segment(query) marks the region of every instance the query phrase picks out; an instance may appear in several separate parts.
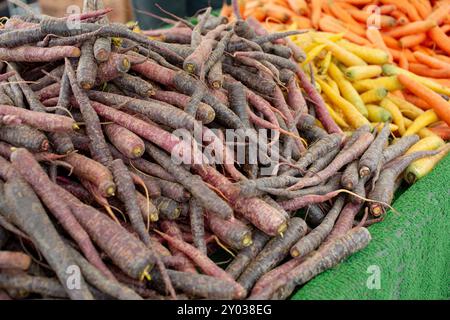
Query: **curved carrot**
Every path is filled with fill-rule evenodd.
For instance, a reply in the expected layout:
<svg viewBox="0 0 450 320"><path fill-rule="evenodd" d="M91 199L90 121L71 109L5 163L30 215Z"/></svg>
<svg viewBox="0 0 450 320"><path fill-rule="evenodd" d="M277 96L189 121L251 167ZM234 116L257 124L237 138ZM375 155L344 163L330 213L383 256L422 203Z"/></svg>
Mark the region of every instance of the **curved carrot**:
<svg viewBox="0 0 450 320"><path fill-rule="evenodd" d="M386 32L386 34L392 36L392 37L397 38L408 35L420 33L418 32L425 32L437 26L435 22L430 20L425 20L423 21L417 21L398 27L393 28L390 30Z"/></svg>
<svg viewBox="0 0 450 320"><path fill-rule="evenodd" d="M422 84L416 81L405 75L399 74L397 77L401 84L414 94L428 103L433 109L441 120L445 121L450 126L450 103L445 100L441 96Z"/></svg>
<svg viewBox="0 0 450 320"><path fill-rule="evenodd" d="M450 63L445 62L426 54L425 53L416 51L413 54L420 63L425 64L432 68L439 69L441 68L446 69L450 69Z"/></svg>
<svg viewBox="0 0 450 320"><path fill-rule="evenodd" d="M443 78L447 79L450 78L450 68L446 69L440 68L442 69L432 69L428 66L423 64L411 63L408 70L418 75L436 78Z"/></svg>
<svg viewBox="0 0 450 320"><path fill-rule="evenodd" d="M429 30L428 35L436 44L436 45L450 55L450 37L449 37L442 31L440 27L436 26Z"/></svg>

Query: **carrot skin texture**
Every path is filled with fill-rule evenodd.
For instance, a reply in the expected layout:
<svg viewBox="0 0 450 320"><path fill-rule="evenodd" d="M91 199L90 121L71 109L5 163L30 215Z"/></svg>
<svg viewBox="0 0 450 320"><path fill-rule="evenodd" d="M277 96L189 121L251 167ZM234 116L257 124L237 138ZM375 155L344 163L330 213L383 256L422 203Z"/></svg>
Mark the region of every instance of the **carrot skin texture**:
<svg viewBox="0 0 450 320"><path fill-rule="evenodd" d="M364 153L359 160L358 169L359 167L359 174L361 177L370 175L377 170L380 165L380 163L382 156L382 151L385 146L388 142L388 140L390 133L389 123L385 123L383 128Z"/></svg>
<svg viewBox="0 0 450 320"><path fill-rule="evenodd" d="M76 124L73 119L64 116L52 114L46 114L38 112L6 105L0 105L0 115L14 115L21 119L23 124L27 124L36 128L43 131L58 132L71 131L78 128Z"/></svg>
<svg viewBox="0 0 450 320"><path fill-rule="evenodd" d="M12 269L27 270L30 266L31 262L31 258L27 255L23 253L19 252L7 251L0 251L0 268L7 269Z"/></svg>
<svg viewBox="0 0 450 320"><path fill-rule="evenodd" d="M55 272L68 295L73 299L93 299L92 294L89 292L82 276L80 280L80 289L71 290L66 287L68 279L67 268L75 263L49 218L36 195L29 185L19 176L16 175L8 179L4 186L4 195L7 200L6 203L0 203L3 214L7 220L12 222L31 237L35 245L41 249L42 254ZM49 247L55 248L53 250L44 250Z"/></svg>
<svg viewBox="0 0 450 320"><path fill-rule="evenodd" d="M2 125L0 128L0 139L13 145L17 147L24 147L34 152L47 151L49 148L49 142L44 134L38 130L26 125Z"/></svg>
<svg viewBox="0 0 450 320"><path fill-rule="evenodd" d="M65 161L72 165L73 169L73 173L77 176L83 179L90 181L97 186L103 195L107 197L113 195L115 192L116 187L113 181L112 173L105 167L99 163L80 154L73 153L65 157Z"/></svg>
<svg viewBox="0 0 450 320"><path fill-rule="evenodd" d="M228 219L232 217L233 211L228 204L205 185L198 176L192 174L185 170L180 166L174 164L168 155L165 154L157 148L147 143L146 146L146 151L164 168L168 171L171 172L175 179L187 189L198 201L201 206L215 213L224 219Z"/></svg>
<svg viewBox="0 0 450 320"><path fill-rule="evenodd" d="M322 247L318 250L304 262L300 264L287 273L282 275L273 282L270 287L266 287L256 295L249 297L249 299L270 299L274 293L284 285L287 290L283 297L287 296L293 291L295 287L308 281L318 274L334 266L352 254L362 249L367 246L371 239L369 231L364 228L355 228L344 236L332 242L328 245Z"/></svg>
<svg viewBox="0 0 450 320"><path fill-rule="evenodd" d="M163 233L157 232L174 247L181 251L186 255L198 266L202 269L205 274L210 275L222 280L228 281L234 289L234 298L238 299L243 298L246 294L246 290L239 284L228 274L214 263L206 256L202 254L199 250L192 246L180 240Z"/></svg>
<svg viewBox="0 0 450 320"><path fill-rule="evenodd" d="M264 247L271 237L258 230L254 230L253 235L253 240L251 245L241 250L232 262L227 266L226 271L228 273L234 278L237 279L251 262L259 253Z"/></svg>
<svg viewBox="0 0 450 320"><path fill-rule="evenodd" d="M297 242L306 232L307 226L303 219L295 217L289 221L287 230L283 236L280 235L270 240L263 249L247 267L241 275L239 276L238 281L246 290L250 290L254 284L263 274L271 269L278 264L281 260L285 258L293 244Z"/></svg>
<svg viewBox="0 0 450 320"><path fill-rule="evenodd" d="M104 130L109 139L116 148L123 154L127 157L131 159L138 158L142 156L145 150L145 146L143 141L137 135L122 127L118 125L114 124L109 124L104 127Z"/></svg>
<svg viewBox="0 0 450 320"><path fill-rule="evenodd" d="M195 198L192 198L189 203L189 214L191 227L191 231L193 238L193 242L195 246L202 254L207 255L207 249L205 240L204 235L205 237L205 233L204 218L203 213L204 213L203 209Z"/></svg>
<svg viewBox="0 0 450 320"><path fill-rule="evenodd" d="M349 163L359 157L368 147L375 137L369 133L363 133L356 141L353 145L353 148L350 150L345 150L340 152L327 168L319 172L314 176L309 178L305 178L296 183L296 184L288 189L292 190L297 190L309 186L315 185L328 178L341 168L346 164Z"/></svg>
<svg viewBox="0 0 450 320"><path fill-rule="evenodd" d="M76 218L89 234L94 242L102 249L121 270L129 276L135 279L141 279L144 272L149 271L153 266L154 262L152 258L151 253L147 247L133 235L123 228L92 207L83 204L77 199L64 189L58 188L58 194L68 204Z"/></svg>
<svg viewBox="0 0 450 320"><path fill-rule="evenodd" d="M8 49L6 48L0 48L0 59L7 61L39 62L43 62L56 61L62 59L66 57L75 58L80 56L80 49L76 47L67 46L63 47L42 48L34 47L20 47Z"/></svg>
<svg viewBox="0 0 450 320"><path fill-rule="evenodd" d="M111 165L112 158L105 140L100 123L99 117L93 108L85 92L81 90L76 80L76 76L71 64L67 58L65 61L66 70L74 97L77 102L83 117L86 127L87 136L90 138L90 151L94 159L107 167Z"/></svg>
<svg viewBox="0 0 450 320"><path fill-rule="evenodd" d="M341 211L344 205L345 196L340 195L336 200L332 207L322 222L318 226L292 246L290 250L291 257L298 258L304 257L314 250L318 248L332 230L333 226Z"/></svg>
<svg viewBox="0 0 450 320"><path fill-rule="evenodd" d="M11 156L11 161L14 167L27 181L34 189L43 202L77 243L82 251L90 262L96 266L105 276L112 277L112 275L103 262L84 229L80 225L72 214L69 207L65 204L57 199L56 194L57 187L49 178L29 151L25 149L21 148L13 152Z"/></svg>

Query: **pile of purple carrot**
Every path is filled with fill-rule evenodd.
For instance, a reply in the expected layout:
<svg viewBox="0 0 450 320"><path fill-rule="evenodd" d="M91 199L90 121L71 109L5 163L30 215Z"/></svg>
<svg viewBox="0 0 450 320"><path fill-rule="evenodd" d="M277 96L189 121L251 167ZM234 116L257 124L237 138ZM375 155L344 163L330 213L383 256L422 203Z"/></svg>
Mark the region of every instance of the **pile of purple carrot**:
<svg viewBox="0 0 450 320"><path fill-rule="evenodd" d="M403 153L419 139L415 135L402 138L389 147L389 123L380 128L361 127L347 137L332 120L321 97L315 90L313 77L305 73L298 63L305 59L304 53L286 38L300 31L269 34L255 20L228 22L226 18L213 16L209 7L199 17L196 25L177 17L162 18L174 24L170 29L135 32L131 26L109 23L101 1L85 0L82 13L68 18L54 18L27 11L27 15L11 17L0 30L0 214L0 299L43 298L98 299L286 299L299 286L367 246L371 238L367 226L382 219L391 202L402 172L410 162L434 152ZM254 144L258 146L258 162L237 161L238 147ZM225 138L229 129L244 136L241 145L230 147ZM210 160L211 149L226 160L221 164ZM262 144L259 134L262 128L270 132ZM179 136L180 130L192 140ZM244 161L251 151L245 150Z"/></svg>

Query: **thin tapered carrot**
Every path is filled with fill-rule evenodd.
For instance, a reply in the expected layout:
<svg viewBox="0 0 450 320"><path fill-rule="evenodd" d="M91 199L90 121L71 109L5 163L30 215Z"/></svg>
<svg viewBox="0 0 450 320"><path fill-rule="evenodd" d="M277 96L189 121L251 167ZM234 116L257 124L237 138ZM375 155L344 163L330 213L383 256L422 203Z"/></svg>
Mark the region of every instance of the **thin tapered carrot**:
<svg viewBox="0 0 450 320"><path fill-rule="evenodd" d="M441 120L445 121L450 126L450 103L443 98L438 94L424 85L416 81L405 75L400 74L396 76L400 82L405 87L414 94L428 103L433 109Z"/></svg>
<svg viewBox="0 0 450 320"><path fill-rule="evenodd" d="M426 32L434 27L436 27L436 23L433 21L429 20L426 20L422 21L418 21L412 22L403 26L395 27L385 33L395 38L397 38L408 35L415 34L422 32Z"/></svg>
<svg viewBox="0 0 450 320"><path fill-rule="evenodd" d="M404 135L411 135L416 133L422 129L433 123L437 122L439 119L436 113L433 109L429 109L414 120L409 126Z"/></svg>
<svg viewBox="0 0 450 320"><path fill-rule="evenodd" d="M424 76L436 78L440 78L449 79L450 77L450 68L446 69L440 68L442 69L432 69L428 66L423 64L412 63L409 67L409 71L421 76Z"/></svg>
<svg viewBox="0 0 450 320"><path fill-rule="evenodd" d="M439 69L450 69L450 63L445 62L426 54L425 53L417 51L413 53L416 58L420 63L425 64L430 67L432 68Z"/></svg>

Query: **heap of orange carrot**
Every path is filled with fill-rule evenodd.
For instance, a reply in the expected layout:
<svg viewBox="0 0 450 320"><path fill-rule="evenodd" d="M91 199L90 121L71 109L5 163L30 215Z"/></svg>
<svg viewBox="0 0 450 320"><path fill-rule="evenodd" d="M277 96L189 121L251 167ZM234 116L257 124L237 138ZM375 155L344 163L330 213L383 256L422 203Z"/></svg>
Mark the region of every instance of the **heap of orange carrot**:
<svg viewBox="0 0 450 320"><path fill-rule="evenodd" d="M450 104L446 95L442 96L435 92L412 76L413 74L450 88L450 37L446 34L450 33L450 0L431 1L425 0L239 0L241 14L245 18L252 17L264 23L267 28L273 31L283 30L288 28L313 29L330 33L341 33L346 40L362 46L381 49L388 54L390 62L407 71L398 78L405 90L393 92L423 110L434 109L440 121L436 121L427 128L447 141L450 137ZM224 3L221 14L233 20L231 8Z"/></svg>

